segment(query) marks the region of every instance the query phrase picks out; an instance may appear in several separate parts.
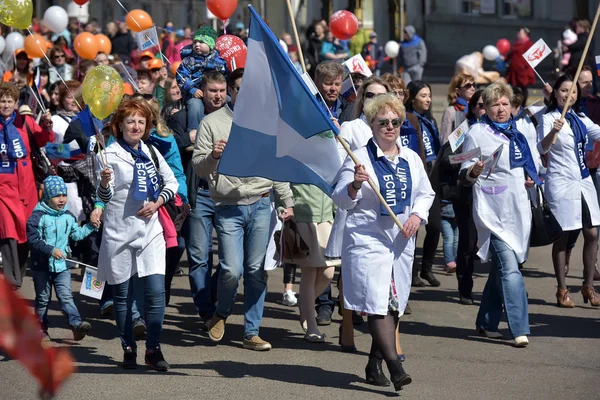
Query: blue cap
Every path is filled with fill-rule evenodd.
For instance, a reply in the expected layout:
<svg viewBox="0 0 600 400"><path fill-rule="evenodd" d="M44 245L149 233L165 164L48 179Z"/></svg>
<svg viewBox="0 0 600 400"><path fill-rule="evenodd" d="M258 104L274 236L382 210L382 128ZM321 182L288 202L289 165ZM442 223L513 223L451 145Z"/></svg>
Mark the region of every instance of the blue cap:
<svg viewBox="0 0 600 400"><path fill-rule="evenodd" d="M238 22L237 24L236 22L235 28L239 30L244 30L245 28L245 26L243 22Z"/></svg>
<svg viewBox="0 0 600 400"><path fill-rule="evenodd" d="M43 182L44 187L43 194L43 200L47 201L54 197L64 194L67 195L67 188L63 178L58 176L52 175L46 178Z"/></svg>
<svg viewBox="0 0 600 400"><path fill-rule="evenodd" d="M185 33L183 29L179 29L175 32L177 37L185 37Z"/></svg>

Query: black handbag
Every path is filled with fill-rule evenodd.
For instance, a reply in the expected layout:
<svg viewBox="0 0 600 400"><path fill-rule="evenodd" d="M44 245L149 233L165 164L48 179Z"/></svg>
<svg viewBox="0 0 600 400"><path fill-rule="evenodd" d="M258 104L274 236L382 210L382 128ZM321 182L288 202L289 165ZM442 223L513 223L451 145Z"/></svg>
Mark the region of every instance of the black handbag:
<svg viewBox="0 0 600 400"><path fill-rule="evenodd" d="M184 223L191 210L189 205L183 202L179 195L176 193L174 198L168 202L163 205L163 206L168 213L173 223L178 234L180 233ZM152 157L152 158L160 177L160 170L158 157L157 157L155 148L151 145L147 144ZM164 186L164 183L161 175L161 191Z"/></svg>
<svg viewBox="0 0 600 400"><path fill-rule="evenodd" d="M530 239L530 247L539 247L548 245L553 243L563 235L563 231L560 225L552 213L548 204L547 203L544 193L540 186L536 186L536 195L537 199L530 199L531 205L532 219Z"/></svg>
<svg viewBox="0 0 600 400"><path fill-rule="evenodd" d="M27 131L28 135L31 155L30 156L35 180L38 185L43 183L43 182L48 176L57 175L56 171L42 149L38 145L25 117L23 122Z"/></svg>

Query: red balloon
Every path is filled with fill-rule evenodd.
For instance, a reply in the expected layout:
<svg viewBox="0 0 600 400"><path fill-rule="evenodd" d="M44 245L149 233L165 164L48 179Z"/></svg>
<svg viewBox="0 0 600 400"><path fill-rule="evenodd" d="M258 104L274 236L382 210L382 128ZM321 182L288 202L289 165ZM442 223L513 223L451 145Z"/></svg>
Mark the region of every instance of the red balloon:
<svg viewBox="0 0 600 400"><path fill-rule="evenodd" d="M89 0L73 0L75 3L81 6L87 3L88 3Z"/></svg>
<svg viewBox="0 0 600 400"><path fill-rule="evenodd" d="M239 37L232 35L223 35L218 38L215 45L215 49L219 51L220 55L228 64L230 70L232 71L238 68L243 68L245 67L247 52L247 47L243 41Z"/></svg>
<svg viewBox="0 0 600 400"><path fill-rule="evenodd" d="M506 38L502 38L497 41L496 46L498 50L501 55L505 56L509 53L511 46L509 40L505 39Z"/></svg>
<svg viewBox="0 0 600 400"><path fill-rule="evenodd" d="M221 20L226 20L232 16L236 9L238 4L238 0L207 0L207 7L211 13Z"/></svg>
<svg viewBox="0 0 600 400"><path fill-rule="evenodd" d="M359 28L358 24L358 20L352 12L344 10L341 10L336 12L331 16L329 26L331 33L337 38L341 40L348 40L352 38L357 32Z"/></svg>

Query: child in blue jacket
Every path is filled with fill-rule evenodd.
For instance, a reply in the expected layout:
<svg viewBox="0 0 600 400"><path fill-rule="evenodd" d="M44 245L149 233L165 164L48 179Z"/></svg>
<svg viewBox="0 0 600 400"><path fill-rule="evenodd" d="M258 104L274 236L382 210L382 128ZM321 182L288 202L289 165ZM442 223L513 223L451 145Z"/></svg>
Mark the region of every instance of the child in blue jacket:
<svg viewBox="0 0 600 400"><path fill-rule="evenodd" d="M73 298L71 286L71 274L65 260L70 251L69 246L69 239L76 241L82 240L92 233L99 226L99 222L89 223L80 228L73 214L67 210L67 188L62 178L57 176L50 176L44 180L43 200L35 208L27 223L27 234L29 246L31 250L31 268L36 295L35 302L36 313L40 319L45 336L48 337L48 325L47 314L53 285L63 312L67 315L69 323L76 341L82 340L91 329L91 324L82 320Z"/></svg>
<svg viewBox="0 0 600 400"><path fill-rule="evenodd" d="M201 88L202 77L209 71L217 71L224 75L229 73L226 61L220 57L219 52L215 48L217 37L215 30L208 26L201 26L194 35L193 43L182 48L180 54L182 61L177 71L176 78L183 95L186 100L188 121L188 131L196 131L204 115L204 104L202 98L205 96Z"/></svg>

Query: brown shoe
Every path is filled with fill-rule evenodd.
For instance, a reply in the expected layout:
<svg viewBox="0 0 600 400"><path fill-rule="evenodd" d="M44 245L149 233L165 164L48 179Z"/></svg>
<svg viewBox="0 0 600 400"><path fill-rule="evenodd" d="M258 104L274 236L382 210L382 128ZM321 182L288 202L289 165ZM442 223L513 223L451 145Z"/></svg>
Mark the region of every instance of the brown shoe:
<svg viewBox="0 0 600 400"><path fill-rule="evenodd" d="M557 291L556 295L557 301L557 305L558 307L567 308L574 308L575 304L570 295L568 288L566 289L560 289L560 287Z"/></svg>
<svg viewBox="0 0 600 400"><path fill-rule="evenodd" d="M594 285L585 285L585 283L582 287L582 293L583 299L586 304L589 302L594 307L600 307L600 295L596 292L594 287L592 286Z"/></svg>
<svg viewBox="0 0 600 400"><path fill-rule="evenodd" d="M243 348L258 351L267 351L271 349L272 347L270 343L261 339L258 335L254 336L253 336L249 339L244 338L243 343Z"/></svg>
<svg viewBox="0 0 600 400"><path fill-rule="evenodd" d="M221 341L224 335L225 331L225 320L215 315L209 322L208 327L208 331L209 337L213 342L217 342Z"/></svg>
<svg viewBox="0 0 600 400"><path fill-rule="evenodd" d="M572 249L566 249L565 254L565 265L564 270L565 268L565 276L567 276L569 271L570 256L571 256Z"/></svg>

